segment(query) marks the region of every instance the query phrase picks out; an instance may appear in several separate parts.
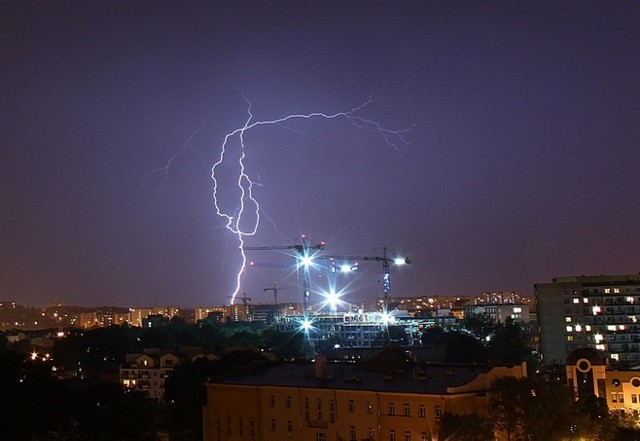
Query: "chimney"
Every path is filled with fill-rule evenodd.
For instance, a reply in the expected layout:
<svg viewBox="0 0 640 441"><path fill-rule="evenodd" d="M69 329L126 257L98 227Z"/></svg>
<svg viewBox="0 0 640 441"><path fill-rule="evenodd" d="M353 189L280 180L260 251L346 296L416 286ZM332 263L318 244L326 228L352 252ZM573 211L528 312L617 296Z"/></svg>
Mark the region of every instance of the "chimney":
<svg viewBox="0 0 640 441"><path fill-rule="evenodd" d="M315 356L315 378L318 379L324 379L326 376L326 356L321 354L319 354Z"/></svg>

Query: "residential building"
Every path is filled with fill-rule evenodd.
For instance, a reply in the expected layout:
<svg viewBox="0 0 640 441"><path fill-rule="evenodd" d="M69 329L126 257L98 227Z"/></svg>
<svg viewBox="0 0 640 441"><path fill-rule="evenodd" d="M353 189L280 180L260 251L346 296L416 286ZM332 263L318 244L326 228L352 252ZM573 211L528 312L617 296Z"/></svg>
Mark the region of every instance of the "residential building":
<svg viewBox="0 0 640 441"><path fill-rule="evenodd" d="M422 368L397 369L393 371L356 370L353 364L326 364L323 356L317 356L315 364L279 364L253 375L215 380L207 384L208 401L203 410L204 419L204 441L279 441L284 440L301 441L356 440L425 441L436 438L443 413L468 414L475 412L486 416L487 395L491 382L500 376L526 377L526 364L511 367L449 366L430 365Z"/></svg>
<svg viewBox="0 0 640 441"><path fill-rule="evenodd" d="M576 276L554 278L551 283L541 283L534 285L537 302L537 315L540 338L540 349L543 363L548 365L556 363L563 364L572 350L584 347L590 347L604 352L611 362L640 362L640 326L637 322L640 315L640 274L625 275Z"/></svg>
<svg viewBox="0 0 640 441"><path fill-rule="evenodd" d="M127 363L119 368L120 383L123 387L141 390L149 394L150 397L160 400L164 398L164 384L166 379L179 362L179 358L175 354L169 353L160 354L150 350L151 353L133 354L127 354L126 359Z"/></svg>

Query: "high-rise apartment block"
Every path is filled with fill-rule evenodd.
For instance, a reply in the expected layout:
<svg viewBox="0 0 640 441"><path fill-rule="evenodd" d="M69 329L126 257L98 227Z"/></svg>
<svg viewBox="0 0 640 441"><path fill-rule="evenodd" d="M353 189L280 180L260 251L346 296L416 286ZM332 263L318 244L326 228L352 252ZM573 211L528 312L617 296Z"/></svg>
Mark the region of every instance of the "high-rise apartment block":
<svg viewBox="0 0 640 441"><path fill-rule="evenodd" d="M535 285L540 335L540 350L544 364L564 364L570 352L578 348L589 347L602 351L613 362L640 362L640 326L637 322L640 317L640 274L625 275L576 276L554 278L551 283L540 283Z"/></svg>

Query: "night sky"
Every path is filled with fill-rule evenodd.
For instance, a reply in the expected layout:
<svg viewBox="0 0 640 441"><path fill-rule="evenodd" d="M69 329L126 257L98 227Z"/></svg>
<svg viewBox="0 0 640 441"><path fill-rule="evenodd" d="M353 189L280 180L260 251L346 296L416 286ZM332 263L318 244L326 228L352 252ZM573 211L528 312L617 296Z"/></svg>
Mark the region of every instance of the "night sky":
<svg viewBox="0 0 640 441"><path fill-rule="evenodd" d="M57 299L66 304L133 306L171 304L185 307L228 303L240 262L238 242L215 213L211 172L226 134L245 125L249 100L255 120L272 120L291 113L344 112L374 98L358 115L394 130L413 128L394 147L375 131L358 128L345 118L300 120L252 129L245 134L245 163L263 212L260 228L246 243L254 246L292 244L304 234L316 241L327 241L326 254L381 255L383 246L412 259L412 265L391 270L394 295L473 295L492 290L519 290L531 296L534 284L562 275L638 273L639 269L640 57L640 2L349 2L47 1L5 0L0 7L0 299L42 307ZM256 302L273 300L263 289L276 281L284 288L280 300L299 300L300 281L286 269L252 268L242 277L242 290ZM339 277L340 287L349 284L349 300L372 299L381 294L380 263L361 263L361 272ZM233 167L223 167L220 197L228 210L237 210ZM258 262L284 262L287 257L278 252L255 251L249 257ZM313 271L314 288L326 287L326 272Z"/></svg>

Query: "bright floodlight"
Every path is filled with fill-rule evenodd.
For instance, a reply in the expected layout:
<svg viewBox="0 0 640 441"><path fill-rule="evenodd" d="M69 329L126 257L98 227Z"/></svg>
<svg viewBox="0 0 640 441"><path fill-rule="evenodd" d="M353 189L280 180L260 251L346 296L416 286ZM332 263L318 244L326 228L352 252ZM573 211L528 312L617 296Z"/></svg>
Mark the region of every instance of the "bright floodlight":
<svg viewBox="0 0 640 441"><path fill-rule="evenodd" d="M307 319L304 319L301 324L301 328L307 331L312 328L312 324L311 320Z"/></svg>
<svg viewBox="0 0 640 441"><path fill-rule="evenodd" d="M301 257L300 261L303 266L307 267L307 268L311 266L313 262L313 257L311 256L306 255L306 256Z"/></svg>
<svg viewBox="0 0 640 441"><path fill-rule="evenodd" d="M340 297L337 293L333 292L331 292L327 297L327 302L334 311L340 302Z"/></svg>
<svg viewBox="0 0 640 441"><path fill-rule="evenodd" d="M407 263L406 260L406 258L402 257L397 257L394 259L394 263L397 265L403 265Z"/></svg>
<svg viewBox="0 0 640 441"><path fill-rule="evenodd" d="M395 320L391 313L385 312L381 314L380 319L382 323L382 324L387 325Z"/></svg>
<svg viewBox="0 0 640 441"><path fill-rule="evenodd" d="M344 273L347 273L352 271L352 266L349 264L344 264L340 266L340 271Z"/></svg>

